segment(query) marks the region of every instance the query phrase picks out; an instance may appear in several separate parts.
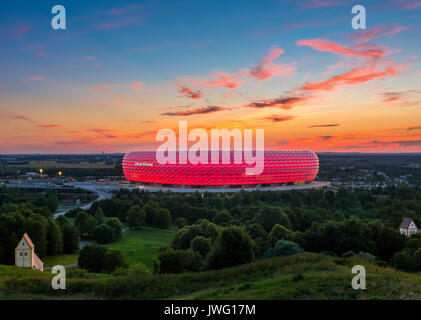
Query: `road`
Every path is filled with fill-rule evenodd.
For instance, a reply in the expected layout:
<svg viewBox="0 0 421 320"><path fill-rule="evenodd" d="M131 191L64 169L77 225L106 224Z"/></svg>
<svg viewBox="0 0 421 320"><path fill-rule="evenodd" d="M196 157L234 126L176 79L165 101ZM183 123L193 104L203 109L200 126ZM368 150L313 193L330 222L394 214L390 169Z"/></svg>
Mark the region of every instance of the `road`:
<svg viewBox="0 0 421 320"><path fill-rule="evenodd" d="M104 188L102 185L97 185L92 183L86 182L75 182L71 183L67 183L67 186L68 185L95 193L98 197L96 199L86 204L79 207L80 208L84 210L89 210L92 205L95 201L98 201L106 199L111 199L112 197L112 193ZM54 214L55 218L59 216L64 215L68 212L75 208L76 207L70 207L72 208L67 208L64 210L57 209L61 211Z"/></svg>

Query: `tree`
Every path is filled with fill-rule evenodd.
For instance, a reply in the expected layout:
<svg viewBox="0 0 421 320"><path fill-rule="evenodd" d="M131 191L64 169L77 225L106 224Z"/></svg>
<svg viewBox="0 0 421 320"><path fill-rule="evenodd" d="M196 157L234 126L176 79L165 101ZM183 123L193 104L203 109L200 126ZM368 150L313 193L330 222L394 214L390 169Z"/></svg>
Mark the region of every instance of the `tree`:
<svg viewBox="0 0 421 320"><path fill-rule="evenodd" d="M47 197L47 206L50 211L50 212L54 213L57 209L59 205L59 202L56 196L53 192L50 192Z"/></svg>
<svg viewBox="0 0 421 320"><path fill-rule="evenodd" d="M210 250L211 244L211 240L202 236L196 236L191 242L191 247L193 251L197 252L203 257L205 257Z"/></svg>
<svg viewBox="0 0 421 320"><path fill-rule="evenodd" d="M129 210L127 214L127 219L126 217L127 224L130 229L139 229L145 226L146 224L144 213L140 207L140 206L135 205L137 206L132 206Z"/></svg>
<svg viewBox="0 0 421 320"><path fill-rule="evenodd" d="M79 248L79 231L76 226L73 226L69 224L65 224L63 228L63 253L70 254L74 254Z"/></svg>
<svg viewBox="0 0 421 320"><path fill-rule="evenodd" d="M103 264L102 268L105 272L109 273L113 272L116 268L124 268L128 266L127 262L126 262L122 251L119 250L109 249L104 253Z"/></svg>
<svg viewBox="0 0 421 320"><path fill-rule="evenodd" d="M43 257L47 256L47 223L46 219L42 216L38 214L33 214L28 217L25 221L24 227L26 232L29 236L34 244L36 248L36 252L39 257Z"/></svg>
<svg viewBox="0 0 421 320"><path fill-rule="evenodd" d="M181 228L185 226L186 224L187 226L187 220L183 217L177 217L179 218L175 219L174 224L179 228Z"/></svg>
<svg viewBox="0 0 421 320"><path fill-rule="evenodd" d="M292 255L298 253L303 252L303 249L296 243L291 241L285 240L278 240L276 243L274 248L269 248L262 258L285 256Z"/></svg>
<svg viewBox="0 0 421 320"><path fill-rule="evenodd" d="M98 224L100 224L104 223L105 216L103 211L101 207L98 207L96 211L95 212L95 219L97 220Z"/></svg>
<svg viewBox="0 0 421 320"><path fill-rule="evenodd" d="M159 208L159 204L155 201L151 200L149 200L145 205L143 208L147 225L153 225L154 223L154 218L156 213Z"/></svg>
<svg viewBox="0 0 421 320"><path fill-rule="evenodd" d="M164 208L160 208L156 210L155 215L153 219L153 223L156 227L157 226L165 228L169 227L169 226L171 222L171 214L169 210Z"/></svg>
<svg viewBox="0 0 421 320"><path fill-rule="evenodd" d="M154 261L154 270L156 273L160 273L164 274L169 273L179 273L187 271L198 271L201 266L202 257L198 253L191 250L175 250L169 247L161 251L157 252Z"/></svg>
<svg viewBox="0 0 421 320"><path fill-rule="evenodd" d="M113 242L114 238L113 232L113 228L110 226L106 224L101 224L96 227L94 231L93 236L94 240L98 242L100 244L105 244Z"/></svg>
<svg viewBox="0 0 421 320"><path fill-rule="evenodd" d="M57 255L61 253L63 249L63 239L62 234L60 228L53 218L49 218L47 224L47 254L50 255Z"/></svg>
<svg viewBox="0 0 421 320"><path fill-rule="evenodd" d="M88 214L85 211L81 210L79 211L78 212L76 216L75 223L75 224L79 229L81 233L82 234L86 233L86 227L85 225L88 218Z"/></svg>
<svg viewBox="0 0 421 320"><path fill-rule="evenodd" d="M291 224L287 215L283 213L281 208L276 206L264 205L260 209L256 215L255 221L263 226L267 232L270 232L275 224L280 224L287 228L291 228Z"/></svg>
<svg viewBox="0 0 421 320"><path fill-rule="evenodd" d="M294 239L294 233L283 226L278 224L276 224L272 229L269 235L269 240L271 244L271 246L274 246L278 240L282 240L281 239L293 241Z"/></svg>
<svg viewBox="0 0 421 320"><path fill-rule="evenodd" d="M246 263L251 261L254 257L254 243L248 234L242 229L239 227L233 226L222 229L217 238L208 256L208 264L211 269L219 269Z"/></svg>
<svg viewBox="0 0 421 320"><path fill-rule="evenodd" d="M78 265L82 268L86 269L90 272L99 272L103 270L105 253L107 252L107 248L96 244L91 245L85 245L80 251L78 261Z"/></svg>
<svg viewBox="0 0 421 320"><path fill-rule="evenodd" d="M112 241L114 241L121 237L121 233L122 225L119 219L117 218L112 218L108 220L106 224L111 227L113 232L112 235Z"/></svg>
<svg viewBox="0 0 421 320"><path fill-rule="evenodd" d="M226 210L222 210L216 214L213 220L214 223L218 225L227 225L231 222L232 218L231 214Z"/></svg>

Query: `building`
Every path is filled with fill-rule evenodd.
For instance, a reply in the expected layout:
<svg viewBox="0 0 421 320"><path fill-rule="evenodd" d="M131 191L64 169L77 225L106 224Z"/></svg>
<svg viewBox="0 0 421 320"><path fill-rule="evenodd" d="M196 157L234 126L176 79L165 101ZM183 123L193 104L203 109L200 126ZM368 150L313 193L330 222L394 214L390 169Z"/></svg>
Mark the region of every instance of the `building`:
<svg viewBox="0 0 421 320"><path fill-rule="evenodd" d="M169 156L174 160L166 164L158 163L155 152L144 151L146 152L131 152L125 155L123 162L123 170L127 180L147 184L186 188L191 187L221 187L228 188L264 187L280 185L300 184L314 180L318 174L319 162L317 155L310 151L264 151L264 168L261 174L251 175L246 174L246 168L251 168L256 165L247 164L244 160L240 164L234 163L234 152L219 153L220 161L229 154L230 158L229 164L224 164L222 160L217 164L211 164L211 151L207 151L208 164L199 163L194 165L188 161L184 164L179 164L180 152L172 152Z"/></svg>
<svg viewBox="0 0 421 320"><path fill-rule="evenodd" d="M400 226L400 233L408 237L413 234L417 234L419 232L417 227L412 219L405 217Z"/></svg>
<svg viewBox="0 0 421 320"><path fill-rule="evenodd" d="M35 253L35 246L29 237L27 233L25 233L15 249L15 265L18 267L29 268L41 271L43 271L43 263Z"/></svg>

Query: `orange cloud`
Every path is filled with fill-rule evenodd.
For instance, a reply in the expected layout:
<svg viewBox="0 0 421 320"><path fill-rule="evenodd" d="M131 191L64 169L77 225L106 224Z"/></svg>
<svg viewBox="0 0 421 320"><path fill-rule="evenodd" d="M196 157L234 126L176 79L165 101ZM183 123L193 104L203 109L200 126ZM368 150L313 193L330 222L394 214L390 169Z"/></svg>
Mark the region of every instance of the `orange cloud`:
<svg viewBox="0 0 421 320"><path fill-rule="evenodd" d="M47 125L38 125L38 127L49 129L55 128L59 128L63 126L62 125L54 124L49 124Z"/></svg>
<svg viewBox="0 0 421 320"><path fill-rule="evenodd" d="M264 120L268 120L268 121L277 123L279 122L283 122L295 119L295 117L294 116L286 115L282 116L276 115L273 115L263 118Z"/></svg>
<svg viewBox="0 0 421 320"><path fill-rule="evenodd" d="M247 105L246 106L248 107L257 108L278 107L284 109L290 109L298 104L304 103L313 98L315 97L313 96L293 96L289 97L285 97L276 99L265 100L258 102L254 102Z"/></svg>
<svg viewBox="0 0 421 320"><path fill-rule="evenodd" d="M173 116L186 116L202 114L207 114L221 111L225 110L229 110L229 108L222 107L218 106L209 106L205 107L183 111L167 112L162 114L162 115Z"/></svg>
<svg viewBox="0 0 421 320"><path fill-rule="evenodd" d="M4 118L27 121L35 123L35 121L21 114L14 112L0 112L0 116Z"/></svg>

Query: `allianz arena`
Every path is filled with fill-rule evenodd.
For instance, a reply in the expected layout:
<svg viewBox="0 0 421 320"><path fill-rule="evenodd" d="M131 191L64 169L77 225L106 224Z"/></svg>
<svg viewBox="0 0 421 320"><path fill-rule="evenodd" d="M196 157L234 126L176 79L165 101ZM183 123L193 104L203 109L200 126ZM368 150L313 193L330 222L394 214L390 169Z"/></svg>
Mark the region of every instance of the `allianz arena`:
<svg viewBox="0 0 421 320"><path fill-rule="evenodd" d="M171 155L176 158L175 164L161 164L157 161L155 152L147 151L142 152L130 152L126 154L123 160L123 169L126 179L130 181L142 183L146 185L160 185L168 187L225 187L230 188L234 187L267 186L291 184L298 184L312 181L316 178L319 168L319 161L317 156L314 152L308 151L264 151L264 169L262 173L258 175L245 175L245 169L253 166L245 163L235 164L233 160L228 164L211 164L211 152L208 150L208 164L180 164L178 160L179 156L179 152L175 152Z"/></svg>

